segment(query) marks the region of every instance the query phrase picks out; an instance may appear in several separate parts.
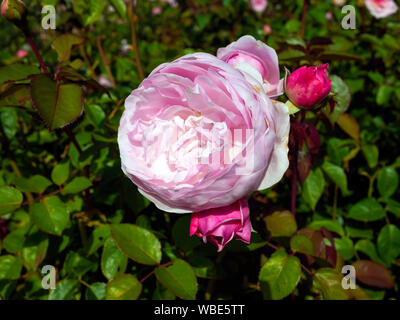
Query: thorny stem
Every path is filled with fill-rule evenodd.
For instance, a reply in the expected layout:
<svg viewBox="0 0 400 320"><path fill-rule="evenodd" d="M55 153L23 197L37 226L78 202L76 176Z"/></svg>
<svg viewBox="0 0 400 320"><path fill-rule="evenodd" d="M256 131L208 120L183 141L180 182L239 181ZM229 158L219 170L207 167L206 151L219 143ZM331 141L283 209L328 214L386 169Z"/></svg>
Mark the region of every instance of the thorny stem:
<svg viewBox="0 0 400 320"><path fill-rule="evenodd" d="M45 74L49 74L49 72L38 50L31 36L26 32L24 32L26 39L31 47L42 69Z"/></svg>
<svg viewBox="0 0 400 320"><path fill-rule="evenodd" d="M110 63L107 58L102 47L100 37L97 37L96 39L96 43L99 50L99 52L106 70L108 76L110 81L111 81L113 87L115 88L116 84L109 65L110 65Z"/></svg>
<svg viewBox="0 0 400 320"><path fill-rule="evenodd" d="M338 197L338 187L339 186L335 185L334 196L334 200L332 212L332 216L333 220L336 220L337 205Z"/></svg>

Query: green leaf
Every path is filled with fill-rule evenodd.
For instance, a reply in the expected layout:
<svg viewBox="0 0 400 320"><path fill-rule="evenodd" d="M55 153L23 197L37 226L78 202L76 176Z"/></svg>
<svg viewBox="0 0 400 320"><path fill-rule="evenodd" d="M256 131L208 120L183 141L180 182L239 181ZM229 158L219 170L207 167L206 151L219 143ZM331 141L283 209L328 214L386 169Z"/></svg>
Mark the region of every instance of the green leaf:
<svg viewBox="0 0 400 320"><path fill-rule="evenodd" d="M399 183L399 177L395 169L391 167L388 167L381 169L378 175L377 182L378 190L381 196L385 198L388 198L392 196L397 190Z"/></svg>
<svg viewBox="0 0 400 320"><path fill-rule="evenodd" d="M320 292L325 300L346 300L350 298L346 290L342 287L342 283L343 275L337 271L333 269L327 268L324 268L317 270L314 276L314 282L313 280L314 288L319 292Z"/></svg>
<svg viewBox="0 0 400 320"><path fill-rule="evenodd" d="M186 215L177 219L172 229L172 236L176 245L181 249L186 252L192 250L201 244L201 240L197 237L190 237L189 233L190 227L191 215Z"/></svg>
<svg viewBox="0 0 400 320"><path fill-rule="evenodd" d="M15 184L18 189L23 192L33 192L41 194L52 184L52 182L46 178L40 175L34 175L28 179L20 177L16 178L14 181Z"/></svg>
<svg viewBox="0 0 400 320"><path fill-rule="evenodd" d="M69 162L64 162L66 163L60 163L56 165L53 169L51 174L51 178L55 184L59 185L59 186L66 182L69 176L70 166L69 167Z"/></svg>
<svg viewBox="0 0 400 320"><path fill-rule="evenodd" d="M296 287L300 279L301 273L301 268L299 259L294 256L288 256L284 249L282 248L274 253L263 266L259 275L259 279L262 292L265 299L279 300L284 298L290 294Z"/></svg>
<svg viewBox="0 0 400 320"><path fill-rule="evenodd" d="M111 3L116 10L119 14L122 19L126 19L126 6L123 0L111 0Z"/></svg>
<svg viewBox="0 0 400 320"><path fill-rule="evenodd" d="M80 284L77 280L67 279L62 281L61 281L56 284L56 288L50 292L48 300L75 300L79 294L79 290Z"/></svg>
<svg viewBox="0 0 400 320"><path fill-rule="evenodd" d="M290 247L293 252L297 252L305 254L314 255L314 247L312 241L304 235L299 234L293 236L290 241Z"/></svg>
<svg viewBox="0 0 400 320"><path fill-rule="evenodd" d="M50 130L61 128L75 121L83 112L83 93L81 88L79 85L70 83L62 84L55 82L47 75L42 74L33 77L31 83L31 94L33 105L47 125Z"/></svg>
<svg viewBox="0 0 400 320"><path fill-rule="evenodd" d="M384 264L384 263L379 257L376 248L375 244L371 241L370 240L362 239L363 240L359 240L355 245L355 250L359 251L363 253L369 257L371 259L377 262Z"/></svg>
<svg viewBox="0 0 400 320"><path fill-rule="evenodd" d="M351 96L349 88L346 84L339 76L335 75L329 75L332 82L332 87L331 92L335 94L333 98L335 102L335 107L332 113L328 105L323 111L332 123L335 123L342 113L343 113L347 110L350 104Z"/></svg>
<svg viewBox="0 0 400 320"><path fill-rule="evenodd" d="M63 34L55 39L51 45L51 46L57 53L59 62L67 61L70 59L71 53L73 47L82 44L84 41L84 39L76 35L68 34Z"/></svg>
<svg viewBox="0 0 400 320"><path fill-rule="evenodd" d="M0 216L11 212L20 207L21 204L23 199L22 193L18 190L12 187L6 186L1 186L0 189Z"/></svg>
<svg viewBox="0 0 400 320"><path fill-rule="evenodd" d="M79 278L81 277L91 270L96 265L93 261L89 260L82 256L78 253L73 251L70 251L65 259L64 265L63 267L62 274L63 276L67 276L70 278Z"/></svg>
<svg viewBox="0 0 400 320"><path fill-rule="evenodd" d="M37 232L26 238L23 246L22 253L22 257L24 266L29 270L35 270L42 263L46 256L49 245L49 240L47 235L41 232Z"/></svg>
<svg viewBox="0 0 400 320"><path fill-rule="evenodd" d="M142 286L141 282L139 282L135 276L128 274L122 274L113 279L114 280L109 281L106 287L106 300L135 300L139 297L142 290Z"/></svg>
<svg viewBox="0 0 400 320"><path fill-rule="evenodd" d="M394 89L392 86L384 85L383 85L379 87L376 98L376 103L379 105L387 105L389 102L393 93Z"/></svg>
<svg viewBox="0 0 400 320"><path fill-rule="evenodd" d="M71 194L75 194L80 192L88 188L92 185L91 181L88 178L84 177L75 177L72 181L68 183L62 191L61 194L64 195Z"/></svg>
<svg viewBox="0 0 400 320"><path fill-rule="evenodd" d="M96 105L90 105L85 108L85 112L86 112L88 118L93 125L99 128L101 128L102 127L105 120L106 116L103 110L100 106Z"/></svg>
<svg viewBox="0 0 400 320"><path fill-rule="evenodd" d="M25 239L25 230L21 229L15 229L17 230L11 232L5 237L3 241L3 245L6 250L11 253L17 253L21 251L23 247Z"/></svg>
<svg viewBox="0 0 400 320"><path fill-rule="evenodd" d="M4 256L0 256L0 280L15 280L19 279L21 273L22 267L22 263L21 258L10 255L2 255Z"/></svg>
<svg viewBox="0 0 400 320"><path fill-rule="evenodd" d="M89 238L89 241L87 249L87 256L91 255L95 252L102 246L103 246L105 242L111 235L110 231L110 227L107 223L107 225L102 225L98 227L96 227L92 233Z"/></svg>
<svg viewBox="0 0 400 320"><path fill-rule="evenodd" d="M95 282L88 287L86 291L86 300L105 300L106 296L106 284L101 282Z"/></svg>
<svg viewBox="0 0 400 320"><path fill-rule="evenodd" d="M357 203L353 206L351 208L349 212L348 217L356 220L366 222L379 220L385 217L385 213L383 208L375 198L365 198Z"/></svg>
<svg viewBox="0 0 400 320"><path fill-rule="evenodd" d="M0 84L6 82L19 80L26 79L28 76L41 73L40 69L36 67L28 65L16 64L0 67Z"/></svg>
<svg viewBox="0 0 400 320"><path fill-rule="evenodd" d="M90 7L89 5L90 10L90 14L86 20L85 22L85 26L87 26L94 23L100 19L103 11L106 5L105 0L89 0L90 2Z"/></svg>
<svg viewBox="0 0 400 320"><path fill-rule="evenodd" d="M154 235L154 234L147 230L138 226L130 224L113 224L111 227L111 234L117 245L123 253L136 262L147 265L156 265L160 263L161 259L161 243Z"/></svg>
<svg viewBox="0 0 400 320"><path fill-rule="evenodd" d="M63 230L66 228L69 222L69 215L65 205L58 196L50 196L52 197L43 198L40 203L35 203L30 206L30 214L33 222L42 230L48 233L56 235L61 235Z"/></svg>
<svg viewBox="0 0 400 320"><path fill-rule="evenodd" d="M272 214L268 216L264 219L266 223L267 229L271 232L272 236L278 237L281 236L290 236L294 234L297 230L297 224L295 219L293 215L290 211L287 210L283 211L277 211Z"/></svg>
<svg viewBox="0 0 400 320"><path fill-rule="evenodd" d="M344 237L342 238L334 238L335 247L338 253L342 256L344 260L349 260L354 256L355 252L354 245L353 247L353 242L350 238Z"/></svg>
<svg viewBox="0 0 400 320"><path fill-rule="evenodd" d="M124 255L116 245L112 238L108 238L105 242L101 259L101 269L104 276L109 280L113 278L117 275L125 272L127 266L128 260L127 256Z"/></svg>
<svg viewBox="0 0 400 320"><path fill-rule="evenodd" d="M379 151L376 145L364 145L363 147L362 145L362 150L365 157L370 168L374 168L378 164L379 152Z"/></svg>
<svg viewBox="0 0 400 320"><path fill-rule="evenodd" d="M2 128L4 132L4 133L9 140L13 139L17 132L18 128L18 116L16 110L11 108L6 108L6 109L0 111L0 120Z"/></svg>
<svg viewBox="0 0 400 320"><path fill-rule="evenodd" d="M303 194L304 200L308 203L312 210L315 210L316 205L318 202L323 193L325 182L324 177L322 172L319 168L314 171L310 171L309 175L305 181L303 187Z"/></svg>
<svg viewBox="0 0 400 320"><path fill-rule="evenodd" d="M324 227L328 230L336 233L343 237L344 235L344 231L342 226L339 222L332 220L317 220L312 222L307 226L315 230L319 230L323 227Z"/></svg>
<svg viewBox="0 0 400 320"><path fill-rule="evenodd" d="M343 168L342 168L327 161L324 161L322 168L324 171L333 182L341 189L343 196L349 195L350 193L348 189L347 182L347 177Z"/></svg>
<svg viewBox="0 0 400 320"><path fill-rule="evenodd" d="M183 299L189 300L193 300L196 298L197 290L197 280L194 272L191 266L186 262L180 259L178 259L173 262L173 264L167 267L158 267L155 272L156 277L160 283L168 289L175 295Z"/></svg>
<svg viewBox="0 0 400 320"><path fill-rule="evenodd" d="M345 227L347 235L352 238L358 238L373 239L373 230L369 229L365 229L357 228L346 225L346 227Z"/></svg>
<svg viewBox="0 0 400 320"><path fill-rule="evenodd" d="M400 202L390 199L388 199L386 203L386 210L392 213L397 217L400 218Z"/></svg>
<svg viewBox="0 0 400 320"><path fill-rule="evenodd" d="M391 264L393 260L394 260L399 256L400 252L400 230L397 226L390 224L392 225L385 225L381 230L378 236L377 243L377 248L380 256L387 264Z"/></svg>

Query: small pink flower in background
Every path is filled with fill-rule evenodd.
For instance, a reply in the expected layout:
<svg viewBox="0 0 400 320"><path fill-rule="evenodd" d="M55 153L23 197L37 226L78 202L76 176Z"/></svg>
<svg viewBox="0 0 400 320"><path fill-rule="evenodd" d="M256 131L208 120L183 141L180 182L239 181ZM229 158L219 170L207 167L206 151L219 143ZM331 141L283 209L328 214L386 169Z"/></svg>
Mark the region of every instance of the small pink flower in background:
<svg viewBox="0 0 400 320"><path fill-rule="evenodd" d="M112 88L113 86L112 82L104 75L100 75L97 80L99 84L106 88Z"/></svg>
<svg viewBox="0 0 400 320"><path fill-rule="evenodd" d="M286 85L286 93L290 101L298 107L308 109L314 107L330 94L331 86L331 81L328 76L329 72L329 64L325 64L317 67L315 66L307 67L309 66L304 66L296 70L287 78Z"/></svg>
<svg viewBox="0 0 400 320"><path fill-rule="evenodd" d="M367 8L372 15L377 18L384 18L394 14L398 9L398 7L396 3L392 0L365 0L365 4Z"/></svg>
<svg viewBox="0 0 400 320"><path fill-rule="evenodd" d="M29 53L25 50L21 50L23 49L19 50L18 50L16 55L17 55L18 58L23 58L27 56L28 54Z"/></svg>
<svg viewBox="0 0 400 320"><path fill-rule="evenodd" d="M333 16L332 12L328 11L325 16L326 18L326 20L332 20Z"/></svg>
<svg viewBox="0 0 400 320"><path fill-rule="evenodd" d="M266 24L266 25L263 26L263 30L265 34L270 35L272 32L272 30L270 26Z"/></svg>
<svg viewBox="0 0 400 320"><path fill-rule="evenodd" d="M152 9L152 14L155 15L159 15L162 11L162 10L161 6L157 6Z"/></svg>
<svg viewBox="0 0 400 320"><path fill-rule="evenodd" d="M267 8L268 2L267 0L251 0L251 4L252 8L255 12L261 13L262 12Z"/></svg>
<svg viewBox="0 0 400 320"><path fill-rule="evenodd" d="M191 236L195 235L203 239L204 243L209 242L217 246L219 252L234 238L242 241L246 243L250 243L251 233L251 226L248 207L246 198L243 198L228 206L197 212L192 214L190 229L190 234Z"/></svg>

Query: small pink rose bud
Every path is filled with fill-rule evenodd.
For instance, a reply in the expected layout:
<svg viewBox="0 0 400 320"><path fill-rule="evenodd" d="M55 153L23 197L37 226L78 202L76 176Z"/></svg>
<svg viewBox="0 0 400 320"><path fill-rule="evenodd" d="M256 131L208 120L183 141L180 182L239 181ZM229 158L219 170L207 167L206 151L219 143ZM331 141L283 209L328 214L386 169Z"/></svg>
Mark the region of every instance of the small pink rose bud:
<svg viewBox="0 0 400 320"><path fill-rule="evenodd" d="M161 6L157 6L153 8L152 11L152 15L159 15L162 11L162 10Z"/></svg>
<svg viewBox="0 0 400 320"><path fill-rule="evenodd" d="M267 0L251 0L251 4L252 8L255 12L259 13L263 12L267 8L268 2Z"/></svg>
<svg viewBox="0 0 400 320"><path fill-rule="evenodd" d="M330 93L331 87L331 81L328 76L329 72L329 64L325 64L320 66L312 66L310 67L304 66L296 70L287 77L285 91L290 101L298 107L301 108L309 109L315 106L323 100Z"/></svg>
<svg viewBox="0 0 400 320"><path fill-rule="evenodd" d="M0 11L2 16L7 20L11 22L17 26L17 27L22 28L26 25L26 21L27 9L23 1L19 0L3 0Z"/></svg>
<svg viewBox="0 0 400 320"><path fill-rule="evenodd" d="M326 18L326 20L332 20L333 16L332 12L328 11L325 16Z"/></svg>
<svg viewBox="0 0 400 320"><path fill-rule="evenodd" d="M228 206L205 210L200 212L193 213L192 216L190 228L190 234L191 236L195 235L203 239L204 242L209 242L218 247L218 252L222 250L228 242L235 238L246 243L250 243L251 231L251 226L249 214L249 210L246 198L243 198Z"/></svg>

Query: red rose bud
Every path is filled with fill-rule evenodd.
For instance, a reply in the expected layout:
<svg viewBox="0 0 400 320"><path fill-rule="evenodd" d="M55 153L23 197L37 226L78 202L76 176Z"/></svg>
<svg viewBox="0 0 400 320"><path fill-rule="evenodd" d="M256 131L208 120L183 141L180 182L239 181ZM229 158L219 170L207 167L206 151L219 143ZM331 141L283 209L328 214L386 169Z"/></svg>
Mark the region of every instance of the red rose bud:
<svg viewBox="0 0 400 320"><path fill-rule="evenodd" d="M3 0L3 1L1 5L1 16L2 16L9 21L15 24L17 27L22 28L26 25L26 21L27 9L23 1L19 0Z"/></svg>
<svg viewBox="0 0 400 320"><path fill-rule="evenodd" d="M309 67L305 66L296 70L287 77L285 92L291 102L298 107L301 108L309 109L319 104L323 99L327 97L331 89L331 81L328 77L329 71L329 64L325 64L317 67L313 66Z"/></svg>

